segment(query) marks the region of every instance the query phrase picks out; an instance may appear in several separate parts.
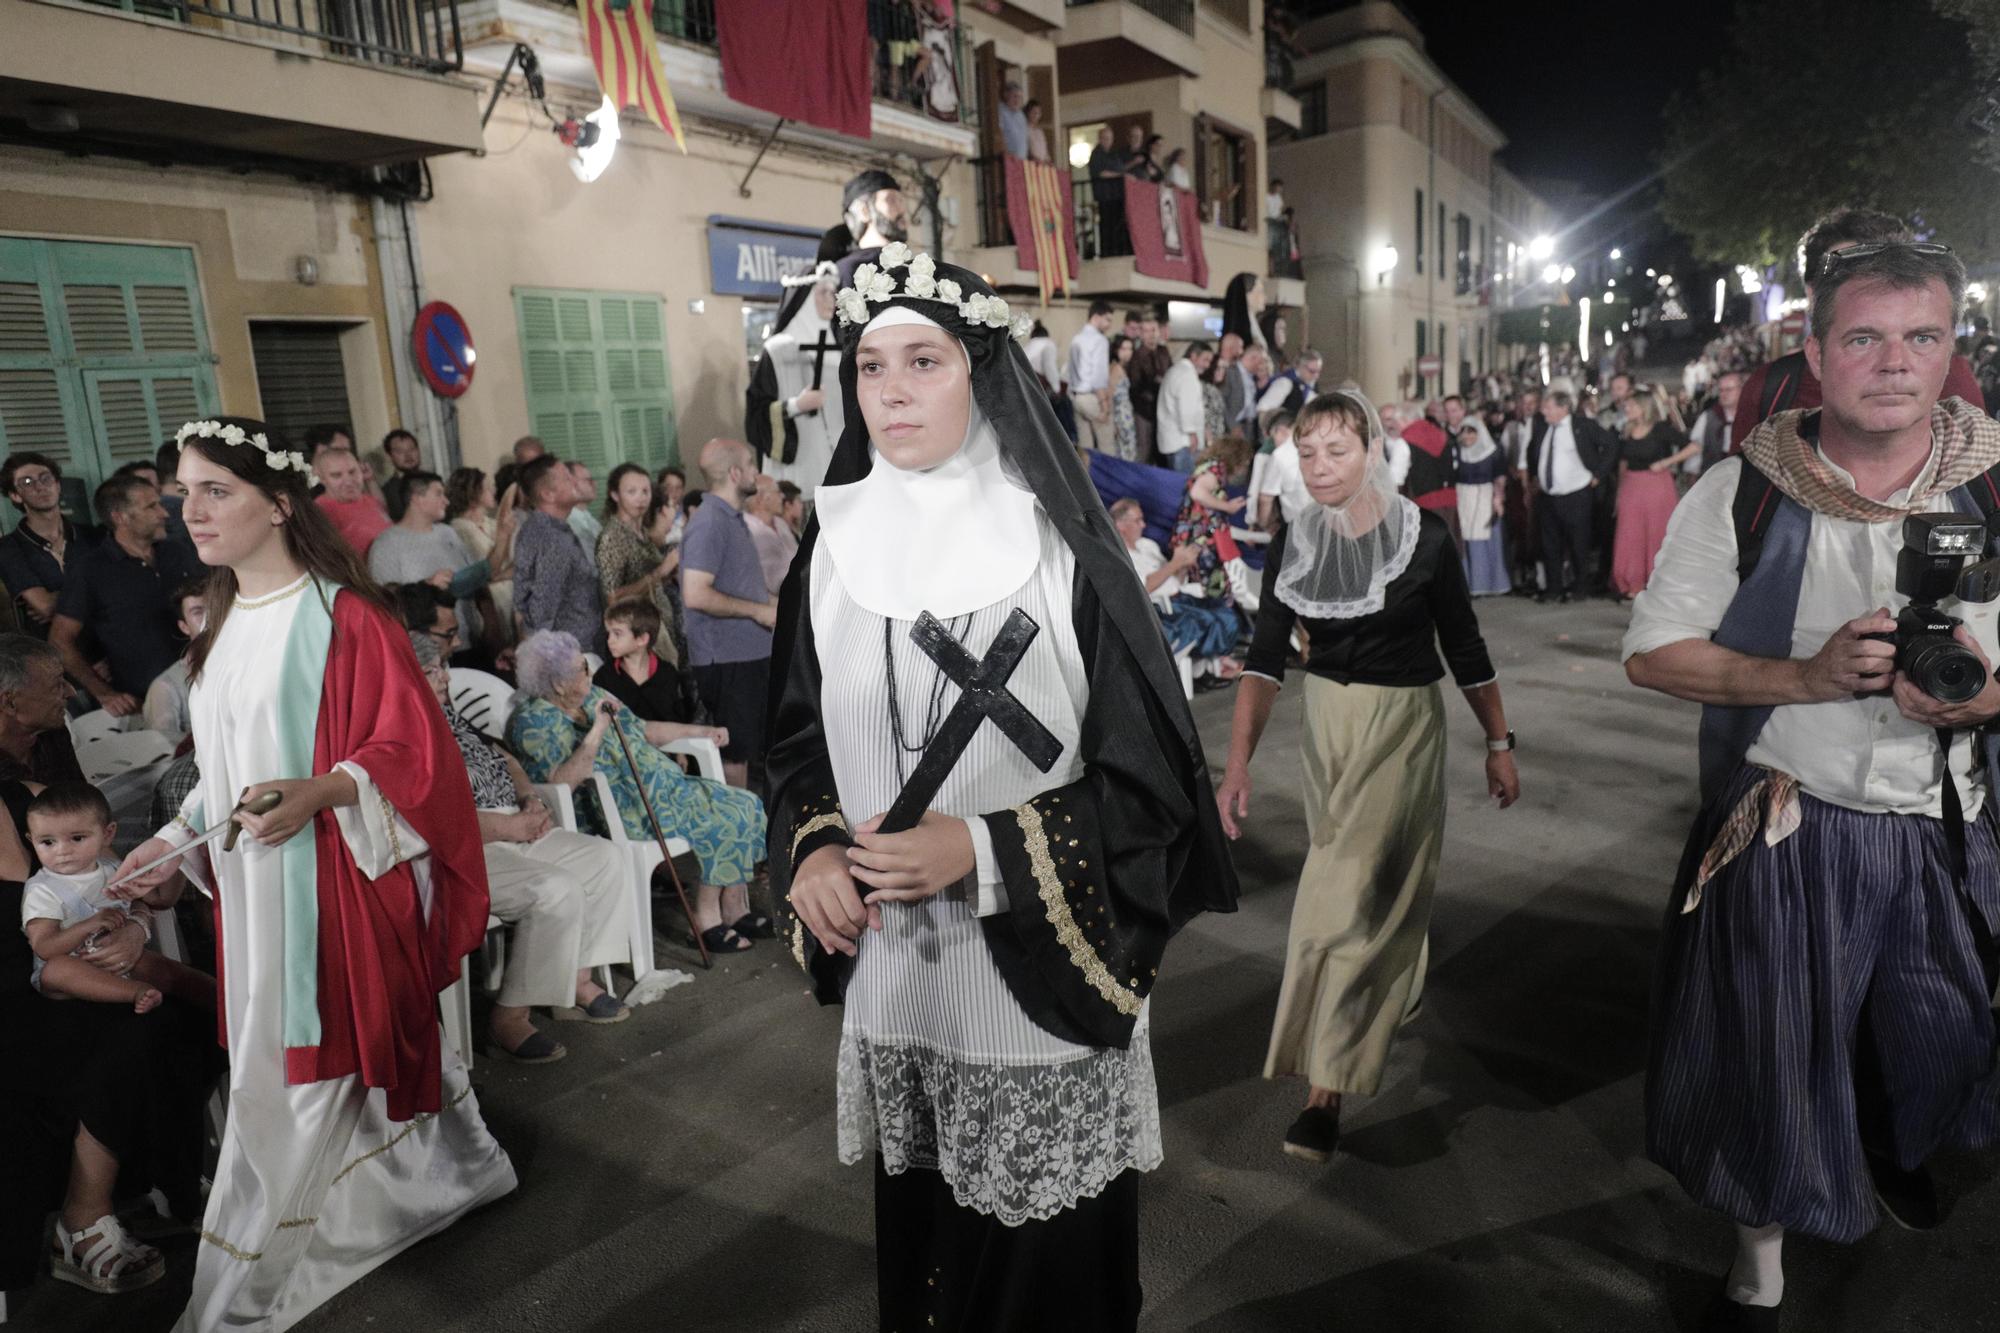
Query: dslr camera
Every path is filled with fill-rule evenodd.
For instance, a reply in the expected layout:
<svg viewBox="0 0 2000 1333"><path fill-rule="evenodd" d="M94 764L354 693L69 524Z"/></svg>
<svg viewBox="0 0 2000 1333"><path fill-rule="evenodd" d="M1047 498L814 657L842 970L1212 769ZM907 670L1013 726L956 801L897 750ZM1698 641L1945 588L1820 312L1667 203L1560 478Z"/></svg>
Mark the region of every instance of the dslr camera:
<svg viewBox="0 0 2000 1333"><path fill-rule="evenodd" d="M1895 667L1927 694L1945 703L1965 702L1984 689L1988 673L1977 656L1953 637L1962 620L1939 609L1938 602L1953 596L1964 602L1987 603L2000 596L2000 559L1984 560L1967 570L1967 562L1983 553L1989 533L1986 521L1949 512L1907 515L1904 526L1904 546L1898 556L1896 590L1910 602L1897 616L1895 632L1868 636L1895 644Z"/></svg>

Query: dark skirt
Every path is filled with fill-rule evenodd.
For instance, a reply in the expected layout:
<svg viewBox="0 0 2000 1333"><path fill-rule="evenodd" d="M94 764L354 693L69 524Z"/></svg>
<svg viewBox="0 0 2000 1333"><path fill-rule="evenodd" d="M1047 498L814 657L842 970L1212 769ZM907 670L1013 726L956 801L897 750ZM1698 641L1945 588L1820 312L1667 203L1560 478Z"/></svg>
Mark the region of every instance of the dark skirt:
<svg viewBox="0 0 2000 1333"><path fill-rule="evenodd" d="M1911 1169L1943 1147L1986 1147L2000 1137L2000 1075L1996 1075L1993 934L2000 917L2000 863L1992 801L1967 831L1965 880L1954 875L1942 821L1926 817L1856 812L1803 795L1800 828L1773 849L1761 836L1709 882L1695 912L1681 913L1682 893L1716 826L1762 772L1746 766L1697 823L1667 917L1656 989L1646 1097L1649 1153L1698 1202L1752 1227L1774 1223L1829 1240L1852 1242L1869 1233L1879 1216L1863 1146Z"/></svg>
<svg viewBox="0 0 2000 1333"><path fill-rule="evenodd" d="M1138 1171L1125 1170L1095 1198L1084 1200L1050 1220L1011 1227L956 1203L950 1186L936 1170L912 1169L893 1176L885 1171L879 1154L875 1160L875 1199L880 1329L885 1333L1126 1333L1136 1330L1142 1297L1138 1276Z"/></svg>

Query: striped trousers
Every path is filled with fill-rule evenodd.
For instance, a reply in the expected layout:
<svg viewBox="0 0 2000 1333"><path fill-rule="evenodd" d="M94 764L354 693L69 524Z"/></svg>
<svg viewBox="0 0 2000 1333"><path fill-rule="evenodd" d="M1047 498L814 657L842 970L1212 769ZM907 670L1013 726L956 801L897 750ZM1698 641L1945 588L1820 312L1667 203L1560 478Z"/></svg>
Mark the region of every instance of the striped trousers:
<svg viewBox="0 0 2000 1333"><path fill-rule="evenodd" d="M1967 829L1967 873L1962 883L1953 871L1942 821L1928 817L1854 812L1801 794L1803 823L1775 848L1759 837L1708 884L1699 908L1682 915L1680 887L1669 907L1655 987L1646 1095L1648 1152L1698 1202L1749 1226L1775 1224L1833 1241L1857 1241L1876 1225L1877 1211L1863 1146L1912 1169L1941 1147L1984 1147L2000 1136L2000 1076L1996 1076L1994 931L2000 924L2000 861L1993 801ZM1698 821L1678 878L1684 888L1718 821L1762 772L1747 765Z"/></svg>

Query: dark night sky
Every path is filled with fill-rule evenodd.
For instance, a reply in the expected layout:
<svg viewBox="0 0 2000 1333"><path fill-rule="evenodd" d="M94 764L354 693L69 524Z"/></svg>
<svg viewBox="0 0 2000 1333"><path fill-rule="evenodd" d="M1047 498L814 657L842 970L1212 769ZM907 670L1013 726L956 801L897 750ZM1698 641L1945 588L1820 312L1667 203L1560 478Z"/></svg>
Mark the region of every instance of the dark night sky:
<svg viewBox="0 0 2000 1333"><path fill-rule="evenodd" d="M1608 195L1651 171L1660 135L1660 113L1671 91L1688 84L1725 41L1733 0L1668 0L1656 3L1594 0L1401 0L1425 34L1430 56L1510 138L1502 160L1519 175L1573 180L1596 193ZM1300 5L1301 10L1342 8L1341 0Z"/></svg>

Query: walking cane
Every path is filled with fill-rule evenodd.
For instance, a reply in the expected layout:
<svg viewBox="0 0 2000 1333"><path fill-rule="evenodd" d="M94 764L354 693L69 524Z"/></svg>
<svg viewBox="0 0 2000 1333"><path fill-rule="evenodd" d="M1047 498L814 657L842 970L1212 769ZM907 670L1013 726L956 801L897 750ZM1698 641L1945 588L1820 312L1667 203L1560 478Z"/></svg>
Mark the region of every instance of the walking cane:
<svg viewBox="0 0 2000 1333"><path fill-rule="evenodd" d="M607 716L637 790L641 803L690 928L705 969L712 968L712 961L692 909L673 863L666 839L647 794L647 790L626 739L614 713L619 706L607 700Z"/></svg>

